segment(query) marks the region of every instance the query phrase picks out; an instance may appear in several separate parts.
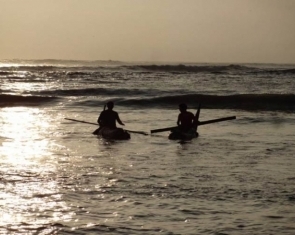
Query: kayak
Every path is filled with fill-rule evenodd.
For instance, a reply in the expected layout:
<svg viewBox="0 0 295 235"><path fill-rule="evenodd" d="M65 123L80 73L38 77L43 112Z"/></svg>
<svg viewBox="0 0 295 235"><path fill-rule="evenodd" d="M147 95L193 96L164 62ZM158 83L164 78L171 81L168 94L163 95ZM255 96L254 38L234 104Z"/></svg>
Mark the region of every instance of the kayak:
<svg viewBox="0 0 295 235"><path fill-rule="evenodd" d="M117 128L101 127L103 128L99 128L94 131L93 134L96 135L100 136L106 139L119 140L126 140L130 139L130 134L125 130L121 128Z"/></svg>
<svg viewBox="0 0 295 235"><path fill-rule="evenodd" d="M195 128L192 129L186 132L184 132L178 129L179 128L175 128L171 130L171 132L168 137L171 140L192 140L194 138L198 137L198 133L197 133Z"/></svg>
<svg viewBox="0 0 295 235"><path fill-rule="evenodd" d="M190 130L185 132L180 130L178 126L174 126L165 128L155 129L151 130L151 133L155 133L167 131L170 131L170 133L168 137L171 140L184 140L184 141L188 140L192 140L193 138L197 138L199 134L197 133L198 126L219 122L236 119L236 116L232 116L221 118L204 121L199 121L199 118L201 106L200 103L197 111L195 115L195 122L194 126Z"/></svg>
<svg viewBox="0 0 295 235"><path fill-rule="evenodd" d="M181 130L180 127L177 127L173 128L170 130L171 132L168 137L171 140L191 140L194 138L198 137L198 133L197 131L198 125L194 125L193 127L186 131ZM194 122L199 122L199 118L201 107L200 103L197 111L195 115L195 119Z"/></svg>

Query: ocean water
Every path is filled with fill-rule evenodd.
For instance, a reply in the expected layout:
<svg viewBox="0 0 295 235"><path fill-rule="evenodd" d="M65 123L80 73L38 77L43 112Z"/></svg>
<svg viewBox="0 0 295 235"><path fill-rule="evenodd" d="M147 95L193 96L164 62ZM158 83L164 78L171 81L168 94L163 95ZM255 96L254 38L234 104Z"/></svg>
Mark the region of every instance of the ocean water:
<svg viewBox="0 0 295 235"><path fill-rule="evenodd" d="M295 65L257 64L239 64L127 63L116 61L68 61L46 60L41 61L1 60L0 65L0 127L0 234L199 234L229 235L236 234L295 234ZM186 142L168 140L169 131L146 135L131 133L131 139L126 141L107 141L91 134L97 128L96 120L108 100L113 101L127 130L151 132L150 130L176 125L179 103L186 102L193 113L201 103L200 121L232 116L237 118L233 120L204 125L198 128L199 137ZM93 124L70 121L65 118L88 122Z"/></svg>

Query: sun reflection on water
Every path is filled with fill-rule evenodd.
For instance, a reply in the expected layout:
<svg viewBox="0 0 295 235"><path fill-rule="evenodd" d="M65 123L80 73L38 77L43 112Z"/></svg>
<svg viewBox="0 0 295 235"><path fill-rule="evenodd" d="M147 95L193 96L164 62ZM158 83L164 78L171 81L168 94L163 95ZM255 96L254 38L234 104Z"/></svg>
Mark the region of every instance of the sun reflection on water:
<svg viewBox="0 0 295 235"><path fill-rule="evenodd" d="M1 111L0 118L2 126L1 131L1 142L2 144L0 148L1 150L2 162L5 158L9 162L17 164L25 164L30 162L26 160L29 159L50 154L48 150L48 146L49 144L48 139L44 138L44 135L48 130L50 126L44 115L44 113L37 108L15 107L9 108L3 108Z"/></svg>
<svg viewBox="0 0 295 235"><path fill-rule="evenodd" d="M51 136L54 128L52 122L52 117L43 109L27 107L10 107L0 109L0 121L1 125L0 144L0 227L4 228L19 224L30 224L30 226L37 226L43 224L50 223L50 221L61 219L70 219L72 214L62 213L67 210L67 205L62 199L57 178L58 163L54 156L53 149L54 144Z"/></svg>

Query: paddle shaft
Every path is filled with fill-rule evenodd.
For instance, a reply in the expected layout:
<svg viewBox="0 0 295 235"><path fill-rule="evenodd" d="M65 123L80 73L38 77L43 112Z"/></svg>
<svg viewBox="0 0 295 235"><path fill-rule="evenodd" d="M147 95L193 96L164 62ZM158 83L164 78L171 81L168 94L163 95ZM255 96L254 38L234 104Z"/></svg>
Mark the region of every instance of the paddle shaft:
<svg viewBox="0 0 295 235"><path fill-rule="evenodd" d="M198 126L208 124L219 122L230 120L236 119L236 116L232 116L228 117L216 119L208 120L207 121L199 122Z"/></svg>
<svg viewBox="0 0 295 235"><path fill-rule="evenodd" d="M209 120L201 122L198 122L197 126L201 126L202 125L214 123L224 121L236 119L236 116L231 116L229 117L221 118ZM177 128L177 126L173 126L175 127L170 127L166 128L158 129L151 130L151 133L155 133L160 132L169 131L175 128Z"/></svg>
<svg viewBox="0 0 295 235"><path fill-rule="evenodd" d="M99 125L96 123L94 123L83 121L78 120L74 119L66 118L64 119L69 120L82 123L90 124L95 125Z"/></svg>
<svg viewBox="0 0 295 235"><path fill-rule="evenodd" d="M78 122L87 124L98 125L98 124L90 122L83 121L74 119L66 118L64 119L68 120ZM139 134L148 135L146 132L136 131L128 130L124 129L127 131L131 133L135 133Z"/></svg>

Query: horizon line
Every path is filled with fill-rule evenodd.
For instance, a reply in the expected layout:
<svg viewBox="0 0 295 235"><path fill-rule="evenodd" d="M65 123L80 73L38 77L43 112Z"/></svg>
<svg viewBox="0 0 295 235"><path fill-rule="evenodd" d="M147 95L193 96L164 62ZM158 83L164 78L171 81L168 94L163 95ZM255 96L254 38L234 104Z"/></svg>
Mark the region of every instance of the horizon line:
<svg viewBox="0 0 295 235"><path fill-rule="evenodd" d="M274 64L279 65L277 64L286 65L295 65L295 62L211 62L181 61L140 61L142 60L134 61L125 60L101 59L92 59L94 60L86 59L55 59L51 58L43 59L24 59L15 58L11 59L0 59L0 63L2 61L12 61L16 60L23 61L56 61L83 62L101 62L122 63L161 63L176 64L174 63L181 64L231 64Z"/></svg>

